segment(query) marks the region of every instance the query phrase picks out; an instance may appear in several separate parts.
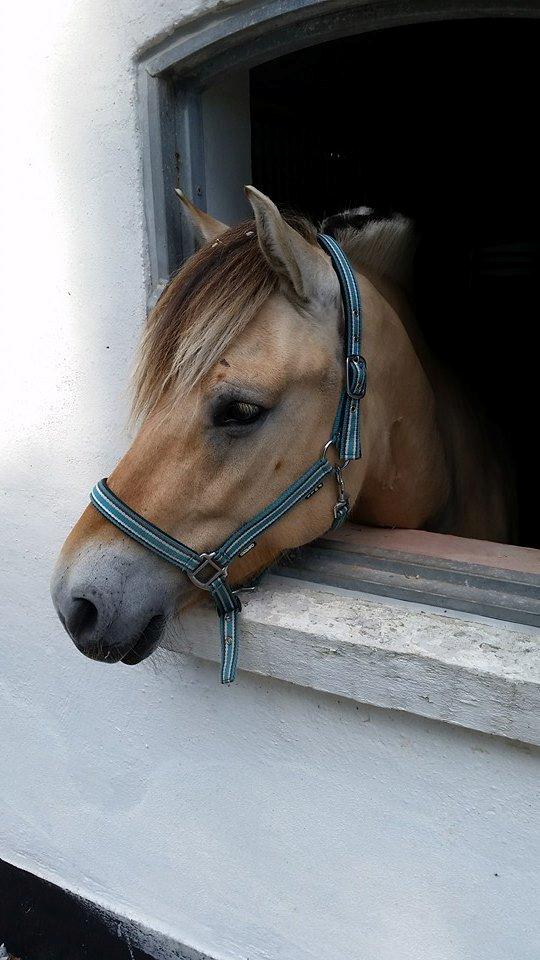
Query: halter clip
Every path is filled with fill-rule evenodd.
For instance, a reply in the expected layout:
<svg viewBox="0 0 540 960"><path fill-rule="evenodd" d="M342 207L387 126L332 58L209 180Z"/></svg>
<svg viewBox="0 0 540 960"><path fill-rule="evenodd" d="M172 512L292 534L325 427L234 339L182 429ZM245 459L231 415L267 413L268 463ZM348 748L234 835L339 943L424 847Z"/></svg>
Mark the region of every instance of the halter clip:
<svg viewBox="0 0 540 960"><path fill-rule="evenodd" d="M345 461L343 464L334 466L335 477L338 489L338 498L333 508L334 520L334 528L340 526L347 519L350 509L350 498L345 489L343 480L342 471L348 464L349 461Z"/></svg>

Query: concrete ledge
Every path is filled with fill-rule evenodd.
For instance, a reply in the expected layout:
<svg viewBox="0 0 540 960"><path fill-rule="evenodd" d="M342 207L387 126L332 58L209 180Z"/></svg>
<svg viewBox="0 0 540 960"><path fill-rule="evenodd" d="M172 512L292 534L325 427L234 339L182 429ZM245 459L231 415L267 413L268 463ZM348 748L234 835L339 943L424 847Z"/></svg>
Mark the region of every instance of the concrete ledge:
<svg viewBox="0 0 540 960"><path fill-rule="evenodd" d="M241 618L240 669L385 708L398 710L529 743L540 744L540 651L537 632L527 627L426 608L311 584L268 576L254 595L246 597ZM185 618L182 635L167 638L165 647L211 660L219 660L218 625L214 608L206 604Z"/></svg>

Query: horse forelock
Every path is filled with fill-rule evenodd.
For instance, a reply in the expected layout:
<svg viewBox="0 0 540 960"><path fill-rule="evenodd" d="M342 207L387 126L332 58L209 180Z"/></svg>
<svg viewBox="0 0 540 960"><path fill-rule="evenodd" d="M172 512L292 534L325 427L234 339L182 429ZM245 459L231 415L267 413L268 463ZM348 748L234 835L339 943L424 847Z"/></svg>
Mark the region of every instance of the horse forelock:
<svg viewBox="0 0 540 960"><path fill-rule="evenodd" d="M169 393L176 399L184 396L204 378L219 360L231 342L239 336L277 287L278 278L263 255L257 239L255 220L247 220L233 227L190 257L171 280L149 316L140 347L134 378L133 414L135 418L146 415L165 394ZM316 230L308 221L295 219L290 221L306 238L315 242Z"/></svg>
<svg viewBox="0 0 540 960"><path fill-rule="evenodd" d="M254 220L247 220L229 229L213 242L207 244L185 262L170 281L148 318L139 349L133 381L133 416L135 420L149 413L166 393L172 400L181 399L202 380L222 357L227 348L240 335L278 286L278 278L261 251ZM363 208L341 214L323 224L323 228L334 234L354 263L374 266L381 273L397 273L396 262L401 266L407 258L403 251L410 247L409 222L398 216L386 219ZM287 220L310 242L316 243L316 228L306 219L289 216Z"/></svg>

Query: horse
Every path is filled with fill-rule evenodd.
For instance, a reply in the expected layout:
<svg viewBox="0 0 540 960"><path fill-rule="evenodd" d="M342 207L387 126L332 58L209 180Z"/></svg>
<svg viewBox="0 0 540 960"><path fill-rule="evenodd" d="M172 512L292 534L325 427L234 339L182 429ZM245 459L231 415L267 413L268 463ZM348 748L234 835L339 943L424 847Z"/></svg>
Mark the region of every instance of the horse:
<svg viewBox="0 0 540 960"><path fill-rule="evenodd" d="M343 309L339 283L327 252L317 243L317 228L307 219L283 216L271 199L253 187L245 187L254 217L230 228L179 195L201 245L172 278L147 319L135 370L133 411L138 430L130 447L108 478L109 488L137 513L203 554L213 549L299 477L326 447L343 384ZM363 318L363 353L367 362L369 387L362 403L362 457L346 467L351 523L437 531L480 539L508 541L512 527L512 505L506 468L480 414L471 405L460 386L427 349L408 296L415 243L413 222L399 214L384 217L361 207L332 217L322 225L350 258L361 295ZM67 538L52 576L52 596L59 617L78 649L91 658L108 662L139 663L158 646L165 626L203 596L184 574L124 535L89 504ZM253 578L286 552L309 543L326 532L331 524L336 491L329 482L264 533L251 551L233 561L228 577L233 587Z"/></svg>

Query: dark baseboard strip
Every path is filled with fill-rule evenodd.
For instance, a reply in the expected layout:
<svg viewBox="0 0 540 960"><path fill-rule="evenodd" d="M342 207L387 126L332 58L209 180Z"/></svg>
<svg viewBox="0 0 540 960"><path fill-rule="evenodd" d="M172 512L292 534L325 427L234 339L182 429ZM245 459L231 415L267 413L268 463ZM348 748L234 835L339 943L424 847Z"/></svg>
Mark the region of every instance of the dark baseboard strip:
<svg viewBox="0 0 540 960"><path fill-rule="evenodd" d="M8 953L22 960L212 960L207 956L176 943L124 917L118 916L89 901L80 898L60 887L0 859L0 945L4 944Z"/></svg>

